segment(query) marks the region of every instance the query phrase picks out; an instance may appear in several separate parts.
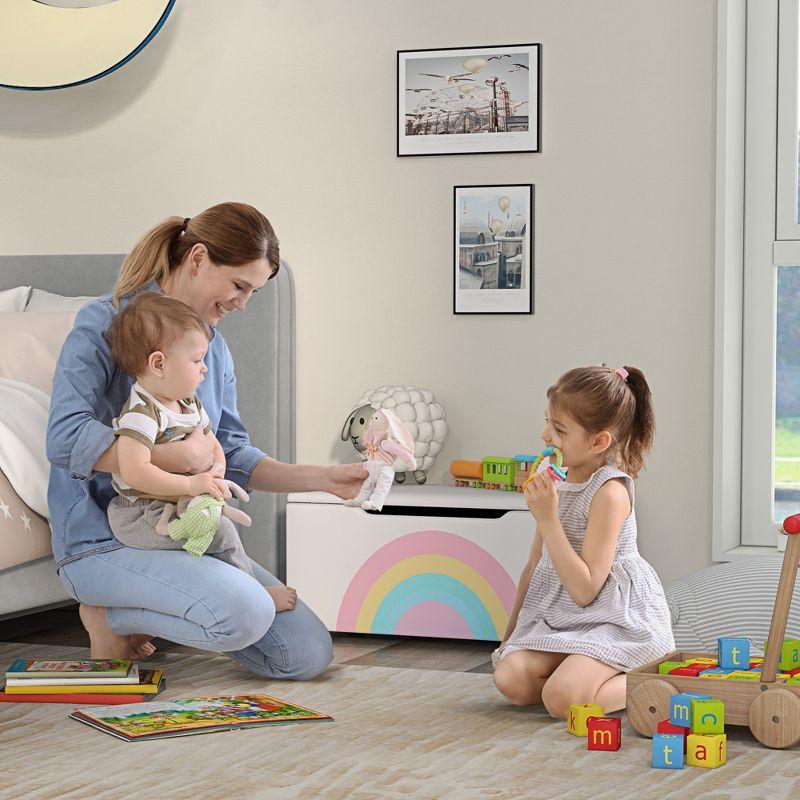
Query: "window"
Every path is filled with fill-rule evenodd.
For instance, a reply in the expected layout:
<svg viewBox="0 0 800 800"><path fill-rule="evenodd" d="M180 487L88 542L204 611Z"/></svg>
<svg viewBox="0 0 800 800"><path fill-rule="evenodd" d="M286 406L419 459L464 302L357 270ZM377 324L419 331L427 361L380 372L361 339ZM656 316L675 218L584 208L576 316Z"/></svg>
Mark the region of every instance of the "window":
<svg viewBox="0 0 800 800"><path fill-rule="evenodd" d="M800 0L721 0L718 47L717 236L715 351L715 384L714 559L721 560L777 546L783 517L800 510L800 219L798 149Z"/></svg>

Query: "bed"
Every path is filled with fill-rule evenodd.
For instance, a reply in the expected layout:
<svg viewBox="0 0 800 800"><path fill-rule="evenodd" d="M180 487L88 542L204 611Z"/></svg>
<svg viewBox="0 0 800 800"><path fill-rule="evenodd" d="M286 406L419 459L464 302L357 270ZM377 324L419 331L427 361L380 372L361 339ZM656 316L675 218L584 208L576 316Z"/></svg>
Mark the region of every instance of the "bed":
<svg viewBox="0 0 800 800"><path fill-rule="evenodd" d="M279 460L293 462L295 454L294 377L294 288L290 267L282 260L279 275L249 301L247 313L231 315L219 324L235 358L240 412L253 444ZM64 591L56 573L49 543L49 526L46 519L24 502L0 469L0 619L73 602ZM110 290L124 256L117 254L82 255L0 256L0 292L24 285L40 290L28 299L28 308L49 308L47 302L60 303L60 297L94 296ZM240 531L248 554L278 576L285 576L285 496L260 493L253 494L246 510L253 520L252 528ZM14 319L0 312L6 324L6 337ZM13 342L3 341L7 354ZM32 353L32 346L24 343L23 350ZM31 354L31 363L41 358ZM43 306L34 306L36 297Z"/></svg>

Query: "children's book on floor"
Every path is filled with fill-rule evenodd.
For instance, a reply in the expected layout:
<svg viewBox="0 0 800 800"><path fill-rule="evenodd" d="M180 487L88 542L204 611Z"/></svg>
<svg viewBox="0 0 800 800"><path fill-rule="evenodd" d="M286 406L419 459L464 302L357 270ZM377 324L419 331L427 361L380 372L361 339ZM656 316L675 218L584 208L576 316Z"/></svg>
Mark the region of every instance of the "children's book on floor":
<svg viewBox="0 0 800 800"><path fill-rule="evenodd" d="M98 684L22 685L5 686L0 692L0 702L68 703L74 706L97 704L103 705L140 703L151 700L163 691L166 685L165 679L161 670L140 670L138 684Z"/></svg>
<svg viewBox="0 0 800 800"><path fill-rule="evenodd" d="M40 673L25 673L24 675L6 672L6 687L19 686L23 687L44 686L58 686L67 685L71 686L90 685L123 685L138 684L140 681L138 665L134 662L128 670L127 674L110 676L104 673L90 672L80 672L62 673L58 675L49 674L44 676Z"/></svg>
<svg viewBox="0 0 800 800"><path fill-rule="evenodd" d="M123 678L128 675L132 665L132 661L128 659L86 660L53 660L15 659L5 673L7 679L12 678L26 679L67 677L72 678L84 677Z"/></svg>
<svg viewBox="0 0 800 800"><path fill-rule="evenodd" d="M127 705L75 709L68 717L127 741L149 740L252 727L258 727L296 722L332 721L333 717L271 696L260 694L187 698L148 703L147 706Z"/></svg>

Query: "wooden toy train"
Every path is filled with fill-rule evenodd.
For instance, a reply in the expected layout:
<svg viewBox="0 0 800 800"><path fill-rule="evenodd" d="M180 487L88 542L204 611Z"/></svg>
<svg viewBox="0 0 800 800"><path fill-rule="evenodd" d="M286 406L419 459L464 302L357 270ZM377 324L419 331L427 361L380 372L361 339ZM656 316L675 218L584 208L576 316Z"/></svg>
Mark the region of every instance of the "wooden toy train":
<svg viewBox="0 0 800 800"><path fill-rule="evenodd" d="M554 458L556 463L550 463L547 469L555 480L565 480L566 474L562 467L562 454L556 447L546 447L541 453L534 455L519 454L511 458L488 456L479 461L454 460L449 467L456 486L522 492L525 486L529 482L544 458Z"/></svg>

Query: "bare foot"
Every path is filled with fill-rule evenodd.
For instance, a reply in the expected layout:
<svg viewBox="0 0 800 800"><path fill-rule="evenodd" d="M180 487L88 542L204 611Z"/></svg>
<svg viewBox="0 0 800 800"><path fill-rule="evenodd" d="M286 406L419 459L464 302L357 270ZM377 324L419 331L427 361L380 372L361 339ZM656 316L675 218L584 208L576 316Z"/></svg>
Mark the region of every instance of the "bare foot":
<svg viewBox="0 0 800 800"><path fill-rule="evenodd" d="M131 658L131 640L130 636L119 635L112 632L107 624L105 616L105 608L96 606L80 604L79 613L82 622L90 637L90 658L95 659Z"/></svg>
<svg viewBox="0 0 800 800"><path fill-rule="evenodd" d="M275 604L276 612L294 609L296 603L297 593L295 589L285 586L273 586L266 587L266 591L270 594Z"/></svg>
<svg viewBox="0 0 800 800"><path fill-rule="evenodd" d="M156 648L151 642L151 636L146 634L135 634L130 636L131 648L131 658L135 660L143 660L149 657L155 652Z"/></svg>

